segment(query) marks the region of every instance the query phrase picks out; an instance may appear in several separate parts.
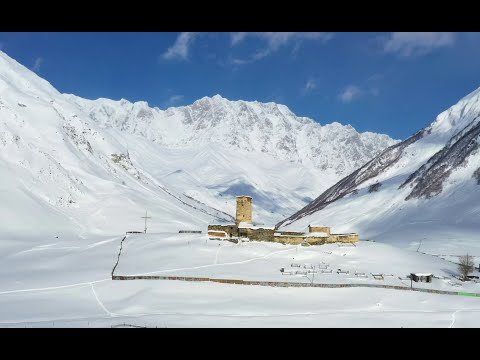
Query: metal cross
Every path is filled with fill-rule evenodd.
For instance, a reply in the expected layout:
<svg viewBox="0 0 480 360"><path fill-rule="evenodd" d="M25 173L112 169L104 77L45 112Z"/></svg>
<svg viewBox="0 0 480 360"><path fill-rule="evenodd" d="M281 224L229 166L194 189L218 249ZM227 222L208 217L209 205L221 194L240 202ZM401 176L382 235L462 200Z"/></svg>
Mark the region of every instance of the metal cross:
<svg viewBox="0 0 480 360"><path fill-rule="evenodd" d="M144 217L140 217L144 219L145 219L145 227L144 231L146 234L147 230L147 219L151 219L153 217L148 217L147 210L146 213Z"/></svg>

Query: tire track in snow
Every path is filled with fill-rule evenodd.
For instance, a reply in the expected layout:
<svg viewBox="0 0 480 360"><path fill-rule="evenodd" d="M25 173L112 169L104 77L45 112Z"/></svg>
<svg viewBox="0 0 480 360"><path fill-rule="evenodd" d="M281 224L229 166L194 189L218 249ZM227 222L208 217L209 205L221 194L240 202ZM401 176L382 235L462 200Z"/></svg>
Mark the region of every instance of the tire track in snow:
<svg viewBox="0 0 480 360"><path fill-rule="evenodd" d="M24 289L12 290L0 291L0 295L20 293L38 292L71 288L83 286L89 286L89 285L108 281L112 281L111 277L109 278L103 279L87 282L77 283L65 285L49 287L37 288ZM196 267L173 269L169 269L146 273L131 275L132 276L137 276L154 274L158 273L178 271L199 269L218 266L229 265L244 264L271 256L276 254L294 250L294 249L289 249L272 252L262 256L242 261L236 262L225 263L204 265Z"/></svg>
<svg viewBox="0 0 480 360"><path fill-rule="evenodd" d="M456 314L461 310L457 310L453 312L452 315L452 320L449 326L448 327L448 328L452 328L454 326L456 319Z"/></svg>
<svg viewBox="0 0 480 360"><path fill-rule="evenodd" d="M94 284L92 283L90 284L92 292L96 300L99 305L110 317L114 317L118 316L118 315L111 312L106 308L99 298L94 288Z"/></svg>
<svg viewBox="0 0 480 360"><path fill-rule="evenodd" d="M0 291L0 295L13 294L18 293L22 293L37 292L55 290L70 288L90 285L111 280L111 278L106 278L108 279L104 279L87 282L71 284L51 287L24 289ZM118 264L120 256L122 250L123 242L127 236L125 236L121 242L120 250L118 256L117 261L112 271L112 276ZM113 239L102 242L109 242L115 240Z"/></svg>
<svg viewBox="0 0 480 360"><path fill-rule="evenodd" d="M0 295L16 293L21 293L36 292L56 290L68 288L78 287L85 286L89 285L91 289L96 301L101 308L106 313L111 317L116 317L120 315L111 312L107 309L98 296L94 288L94 284L103 282L107 281L111 281L111 279L102 279L104 280L99 280L91 282L84 283L80 283L68 285L56 287L41 288L33 289L27 289L8 291L0 292Z"/></svg>
<svg viewBox="0 0 480 360"><path fill-rule="evenodd" d="M448 328L452 328L455 325L456 321L456 317L457 313L464 312L480 312L480 309L459 309L461 310L457 310L452 313L452 320Z"/></svg>
<svg viewBox="0 0 480 360"><path fill-rule="evenodd" d="M102 324L100 320L114 319L118 319L117 321L124 319L136 319L138 322L145 321L144 317L151 317L148 321L155 324L158 321L163 321L163 319L156 320L155 317L161 316L170 317L199 317L225 319L231 318L234 319L255 319L262 318L266 319L273 318L306 317L332 315L351 314L354 316L358 314L378 315L384 318L386 314L393 315L398 315L406 313L413 314L441 314L445 312L441 310L437 311L407 310L391 310L379 312L370 310L356 309L350 310L329 310L308 312L286 313L228 313L222 314L195 312L164 312L160 311L156 312L144 313L114 314L114 317L88 317L75 319L69 318L64 318L54 319L55 323L64 324L73 323L83 325L90 319L92 325L96 322L100 322L100 327L110 327L110 323ZM4 326L18 326L24 324L46 324L46 328L54 320L41 320L39 321L12 321L0 322ZM458 311L480 311L480 310L470 310L467 309ZM400 323L395 327L406 327ZM415 323L414 327L419 324Z"/></svg>
<svg viewBox="0 0 480 360"><path fill-rule="evenodd" d="M20 293L37 292L55 290L70 288L83 286L87 286L92 284L104 282L108 281L112 281L110 277L106 279L99 280L88 282L71 284L53 287L38 288L26 289L13 290L5 291L0 292L0 295L11 294Z"/></svg>
<svg viewBox="0 0 480 360"><path fill-rule="evenodd" d="M309 311L304 312L268 313L263 312L253 313L222 313L192 312L175 312L157 311L141 313L135 313L123 314L117 313L114 317L134 317L157 316L198 316L222 318L272 318L276 317L280 318L285 317L314 316L319 316L337 314L362 314L377 315L383 317L387 314L441 314L449 312L448 310L412 310L408 309L388 310L379 311L363 309L348 309L336 310L329 309L325 310ZM466 309L458 311L479 311Z"/></svg>
<svg viewBox="0 0 480 360"><path fill-rule="evenodd" d="M131 275L125 275L128 276L143 276L156 274L161 273L178 271L191 270L202 269L206 268L213 267L228 265L235 265L246 264L251 262L269 257L276 254L295 250L296 248L281 250L269 253L265 255L258 257L242 261L225 263L216 264L200 265L202 266L184 268L170 269L156 271L144 273L135 274Z"/></svg>

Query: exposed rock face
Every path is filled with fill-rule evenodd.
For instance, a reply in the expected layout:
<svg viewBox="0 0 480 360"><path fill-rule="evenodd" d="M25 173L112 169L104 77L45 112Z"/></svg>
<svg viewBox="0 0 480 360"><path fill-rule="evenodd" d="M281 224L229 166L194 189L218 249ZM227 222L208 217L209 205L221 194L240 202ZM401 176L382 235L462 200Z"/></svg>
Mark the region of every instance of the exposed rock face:
<svg viewBox="0 0 480 360"><path fill-rule="evenodd" d="M476 118L472 123L453 137L445 146L442 150L435 154L432 158L409 177L399 188L402 188L408 185L413 186L413 189L406 199L407 200L414 198L430 198L441 193L443 189L443 185L453 171L466 163L470 155L474 154L479 149L480 129L480 123Z"/></svg>
<svg viewBox="0 0 480 360"><path fill-rule="evenodd" d="M286 223L289 223L320 210L332 203L348 194L367 181L377 176L397 163L402 156L404 151L407 147L421 139L430 130L426 129L417 133L406 140L390 147L385 150L378 156L327 190L315 200L295 214L276 225L277 228Z"/></svg>
<svg viewBox="0 0 480 360"><path fill-rule="evenodd" d="M374 239L394 241L398 244L430 237L432 242L451 241L469 238L476 239L479 231L480 201L480 111L480 89L477 89L447 110L441 113L432 124L404 141L388 148L372 160L325 191L315 200L293 215L277 224L280 230L293 230L305 228L308 224L321 223L343 232L356 232Z"/></svg>
<svg viewBox="0 0 480 360"><path fill-rule="evenodd" d="M191 105L168 109L164 111L157 108L150 108L146 102L131 103L125 100L117 101L102 99L91 101L71 95L64 95L86 112L96 123L105 128L115 128L124 132L141 135L152 141L174 148L185 148L199 146L204 144L219 143L235 150L250 153L259 152L280 159L285 159L319 168L341 178L364 164L385 149L398 142L385 135L372 133L358 133L352 126L335 123L322 125L308 118L297 116L282 104L239 101L230 101L218 95L202 98Z"/></svg>

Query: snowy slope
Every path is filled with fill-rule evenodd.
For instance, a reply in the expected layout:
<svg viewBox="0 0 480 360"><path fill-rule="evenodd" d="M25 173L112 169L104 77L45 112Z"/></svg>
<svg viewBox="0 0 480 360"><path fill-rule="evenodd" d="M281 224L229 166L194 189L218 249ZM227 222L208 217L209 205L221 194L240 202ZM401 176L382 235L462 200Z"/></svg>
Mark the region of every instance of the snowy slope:
<svg viewBox="0 0 480 360"><path fill-rule="evenodd" d="M129 230L143 230L141 216L147 207L156 216L163 216L156 229L203 226L213 221L230 220L230 216L184 196L181 191L170 190L144 170L137 167L134 159L123 144L100 128L88 117L49 84L4 54L0 52L0 168L1 172L0 185L1 195L0 216L2 220L1 234L6 238L30 237L34 234L58 235L62 233L80 236L85 233L116 234ZM156 149L147 145L143 148L148 152L155 153Z"/></svg>
<svg viewBox="0 0 480 360"><path fill-rule="evenodd" d="M403 142L395 145L327 190L311 203L278 225L284 228L305 228L308 224L319 223L332 225L335 231L358 231L363 238L394 242L399 245L414 248L420 246L425 251L448 254L470 250L480 254L480 173L480 88L438 116L432 124Z"/></svg>
<svg viewBox="0 0 480 360"><path fill-rule="evenodd" d="M91 102L60 94L51 85L0 51L0 326L25 327L75 326L88 327L117 326L124 323L153 326L416 326L476 326L479 312L476 298L437 295L380 289L341 289L246 287L222 284L149 281L120 282L111 280L111 271L116 262L124 230L143 230L142 216L146 207L153 218L149 223L149 234L131 238L134 242L124 242L126 259L120 267L131 266L134 271L205 274L211 270L248 278L253 275L268 279L280 277L278 268L294 261L328 261L332 266L364 271L390 271L398 275L417 270L451 274L456 267L447 261L381 244L364 243L354 248L288 246L263 243L234 244L208 241L205 234L178 234L178 229L204 229L207 223L231 219L223 210L233 213L233 195L250 191L255 197L255 216L268 220L302 206L315 191L332 183L350 166L349 162L380 151L382 135L361 134L337 124L315 128L331 133L327 137L310 140L320 149L317 156L308 141L295 138L296 151L275 151L282 130L276 130L266 136L264 153L238 129L238 143L233 144L218 135L218 141L208 141L208 132L192 131L189 138L182 121L143 123L155 119L123 122L121 117L92 118ZM435 166L427 166L411 180L424 183L425 175L433 171L435 179L441 178ZM467 156L465 151L458 152L453 144L440 158L446 161L456 154ZM348 154L346 141L361 139L357 149ZM477 291L478 284L471 283L459 290ZM328 282L327 275L318 275L315 282ZM311 153L310 164L297 154ZM431 141L432 151L443 146ZM218 121L208 114L205 123ZM146 104L132 104L146 109ZM233 119L228 126L236 128ZM226 117L219 117L219 126ZM147 111L142 119L149 119ZM298 134L292 127L290 134Z"/></svg>
<svg viewBox="0 0 480 360"><path fill-rule="evenodd" d="M0 327L107 327L127 324L155 327L214 327L265 326L284 327L288 326L371 327L476 327L480 318L479 298L371 288L349 288L329 289L305 287L295 288L248 286L202 282L164 281L112 281L110 275L121 238L113 238L93 242L89 239L81 243L66 240L17 252L1 262L0 271ZM412 283L415 288L431 288L463 292L480 292L480 284L471 282L461 284L451 276L456 273L455 265L444 260L383 244L362 242L356 247L340 247L336 244L308 247L256 242L237 244L227 242L207 241L205 235L172 233L131 236L125 240L118 270L125 274L141 273L174 276L205 276L297 282L308 284L311 279L298 275L281 275L279 267L289 268L292 262L299 264L328 264L328 268L349 270L349 274L319 273L312 280L316 283L391 285L409 287L411 282L397 278L411 271L432 271L438 275L447 275L449 279L434 279L432 284ZM384 280L373 279L372 272L385 274ZM356 271L365 272L366 278L355 276Z"/></svg>
<svg viewBox="0 0 480 360"><path fill-rule="evenodd" d="M0 51L0 191L0 217L7 220L0 230L8 238L37 234L85 236L89 233L117 234L127 230L143 230L141 217L147 208L153 217L150 230L155 231L185 228L204 228L207 223L231 221L235 211L234 196L242 194L255 196L255 221L262 223L274 223L302 207L313 198L315 189L325 189L356 166L365 162L394 141L387 136L368 133L358 134L352 127L335 124L322 126L306 118L298 118L283 105L227 101L219 96L201 99L189 107L171 108L165 111L150 107L144 102L134 103L101 99L92 101L60 93L47 82ZM337 160L328 162L331 156Z"/></svg>
<svg viewBox="0 0 480 360"><path fill-rule="evenodd" d="M231 214L235 212L235 195L249 195L254 197L254 220L260 223L274 223L301 208L313 198L318 190L326 189L338 180L366 162L386 147L396 142L387 136L371 133L358 133L351 127L335 123L323 126L310 119L296 116L285 106L273 103L230 101L219 96L203 98L188 106L163 110L148 107L146 102L131 103L125 100L117 101L105 99L87 100L71 95L64 96L73 102L104 130L117 138L121 138L134 152L130 142L145 139L159 146L158 150L164 154L160 163L152 163L150 168L162 182L172 187L181 188L185 194ZM144 151L138 154L137 159L151 157Z"/></svg>
<svg viewBox="0 0 480 360"><path fill-rule="evenodd" d="M381 151L396 142L386 135L370 133L357 133L353 127L334 123L323 126L308 118L295 116L286 106L274 103L230 101L217 94L211 98L205 97L188 106L168 109L164 111L157 108L150 108L146 102L131 103L125 100L115 101L105 99L87 100L71 95L64 95L83 109L103 128L114 128L127 133L140 135L154 142L163 144L170 148L190 148L204 145L221 144L227 148L242 153L264 153L281 160L287 160L322 169L326 174L336 177L346 175L369 160Z"/></svg>

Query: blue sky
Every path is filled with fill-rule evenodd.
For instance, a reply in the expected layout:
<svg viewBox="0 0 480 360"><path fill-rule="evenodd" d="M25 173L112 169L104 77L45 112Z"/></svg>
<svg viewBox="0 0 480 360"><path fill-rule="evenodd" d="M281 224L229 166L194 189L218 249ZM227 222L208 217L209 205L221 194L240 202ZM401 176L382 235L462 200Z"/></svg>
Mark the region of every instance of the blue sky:
<svg viewBox="0 0 480 360"><path fill-rule="evenodd" d="M49 81L60 91L92 99L100 97L145 101L161 108L189 104L202 97L218 94L229 99L257 100L264 102L273 101L287 105L297 115L309 117L323 124L336 121L354 126L357 130L386 133L395 138L404 138L432 122L437 115L480 86L480 33L302 33L298 32L282 33L185 33L0 33L0 49Z"/></svg>

